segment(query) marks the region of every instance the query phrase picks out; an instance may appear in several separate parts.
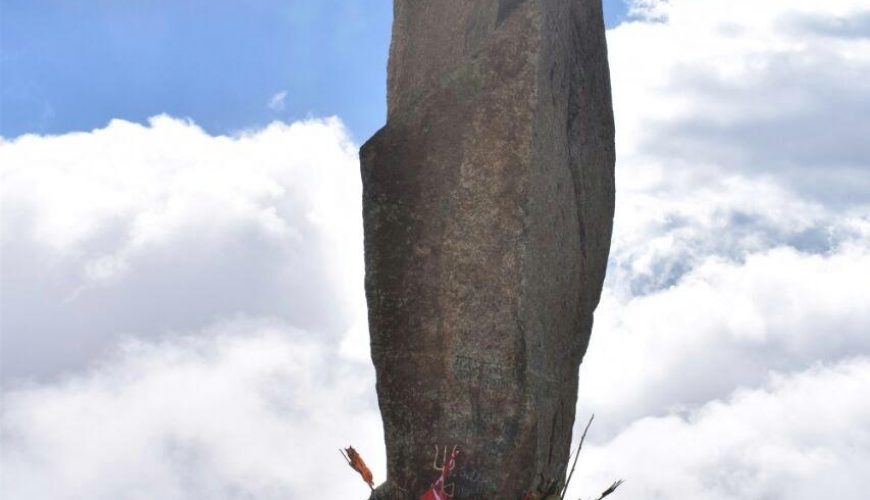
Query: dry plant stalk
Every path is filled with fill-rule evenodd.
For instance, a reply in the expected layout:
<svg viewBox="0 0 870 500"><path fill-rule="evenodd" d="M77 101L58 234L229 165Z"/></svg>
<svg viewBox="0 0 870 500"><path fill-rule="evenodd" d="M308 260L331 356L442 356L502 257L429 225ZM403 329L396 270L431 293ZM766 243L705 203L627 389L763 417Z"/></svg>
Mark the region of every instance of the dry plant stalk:
<svg viewBox="0 0 870 500"><path fill-rule="evenodd" d="M566 493L576 467L582 447L589 429L594 419L594 413L587 423L582 434L576 451L573 455L574 459L571 470L561 490L561 493L559 497L560 500L564 500ZM601 500L615 492L618 487L622 485L624 481L620 479L611 484L596 500ZM571 457L569 455L569 462Z"/></svg>
<svg viewBox="0 0 870 500"><path fill-rule="evenodd" d="M615 491L624 481L621 479L616 481L609 487L599 496L597 500L601 500Z"/></svg>
<svg viewBox="0 0 870 500"><path fill-rule="evenodd" d="M582 447L589 429L594 419L594 413L590 418L581 436L576 453L574 455L574 461L570 472L561 491L560 500L564 500L564 498L576 467ZM570 455L569 458L570 461Z"/></svg>

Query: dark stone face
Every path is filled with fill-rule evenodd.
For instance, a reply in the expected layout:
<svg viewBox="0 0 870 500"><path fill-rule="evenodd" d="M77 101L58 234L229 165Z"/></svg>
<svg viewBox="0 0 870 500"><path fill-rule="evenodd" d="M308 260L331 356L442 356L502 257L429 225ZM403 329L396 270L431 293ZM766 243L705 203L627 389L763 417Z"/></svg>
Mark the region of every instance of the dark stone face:
<svg viewBox="0 0 870 500"><path fill-rule="evenodd" d="M519 5L526 0L499 0L498 12L497 19L497 23L501 23L505 19L510 16Z"/></svg>
<svg viewBox="0 0 870 500"><path fill-rule="evenodd" d="M603 19L599 0L397 0L389 69L388 123L361 150L367 294L372 351L387 448L388 480L373 497L417 500L440 474L432 468L436 446L462 449L448 482L454 484L456 498L517 499L542 476L560 479L568 457L577 393L577 371L588 344L593 313L599 299L610 243L614 197L614 133Z"/></svg>

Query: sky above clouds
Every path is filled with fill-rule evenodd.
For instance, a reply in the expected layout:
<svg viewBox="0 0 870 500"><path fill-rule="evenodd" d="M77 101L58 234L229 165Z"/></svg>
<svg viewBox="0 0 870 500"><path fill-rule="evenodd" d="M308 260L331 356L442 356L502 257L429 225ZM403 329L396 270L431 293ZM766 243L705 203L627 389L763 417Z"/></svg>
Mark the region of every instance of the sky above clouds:
<svg viewBox="0 0 870 500"><path fill-rule="evenodd" d="M0 497L12 499L210 499L363 498L367 489L337 455L336 447L352 444L362 452L379 481L384 479L383 445L366 334L357 147L383 120L384 67L389 33L389 2L252 2L244 15L230 2L69 3L3 1L0 256L0 369L3 393L0 460ZM608 277L580 380L578 419L597 413L570 494L589 498L619 477L628 481L613 498L778 499L864 499L870 452L870 285L870 94L870 6L864 0L636 0L628 6L611 4L608 36L617 127L617 213Z"/></svg>
<svg viewBox="0 0 870 500"><path fill-rule="evenodd" d="M260 127L276 119L285 121L339 115L358 142L366 139L382 126L386 115L385 78L392 14L392 0L155 0L141 1L91 0L71 2L64 0L2 0L0 23L0 70L2 74L0 136L10 137L26 133L60 133L101 128L114 118L141 122L160 113L193 120L212 135ZM623 0L605 0L608 24L617 24L627 11Z"/></svg>

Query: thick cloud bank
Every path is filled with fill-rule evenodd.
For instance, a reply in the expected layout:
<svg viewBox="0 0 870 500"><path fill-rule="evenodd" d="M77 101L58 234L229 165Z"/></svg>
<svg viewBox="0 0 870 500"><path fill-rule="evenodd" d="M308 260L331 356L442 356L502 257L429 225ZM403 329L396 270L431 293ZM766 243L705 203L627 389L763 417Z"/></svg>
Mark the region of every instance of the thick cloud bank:
<svg viewBox="0 0 870 500"><path fill-rule="evenodd" d="M384 458L365 328L357 151L336 119L279 124L229 137L211 137L190 122L158 116L145 126L116 120L101 130L53 137L27 136L0 141L2 177L2 357L3 391L0 496L14 500L95 499L363 498L368 490L339 457L337 447L354 443L382 481ZM864 499L863 471L870 470L870 286L870 150L870 86L870 7L861 1L644 0L634 2L635 19L609 32L618 129L618 202L612 259L590 349L580 372L580 416L597 413L570 495L589 497L618 477L628 480L614 498L672 499Z"/></svg>
<svg viewBox="0 0 870 500"><path fill-rule="evenodd" d="M361 202L356 150L337 120L315 121L287 125L276 123L262 130L233 137L211 137L192 124L161 115L146 126L115 120L102 130L54 137L23 136L2 146L0 162L3 166L3 273L3 377L57 374L59 370L81 368L124 333L147 338L204 326L215 320L241 316L274 316L324 338L338 339L360 316L364 303L358 293L362 282Z"/></svg>
<svg viewBox="0 0 870 500"><path fill-rule="evenodd" d="M634 2L635 19L609 32L618 129L618 199L614 244L606 288L589 351L581 369L580 414L597 413L597 428L582 459L577 494L621 476L627 480L620 494L627 498L770 499L865 498L860 470L870 470L870 402L863 396L870 387L870 231L870 116L868 112L870 61L870 5L860 1L647 0Z"/></svg>
<svg viewBox="0 0 870 500"><path fill-rule="evenodd" d="M355 364L337 360L316 336L273 321L236 321L161 343L125 341L111 360L55 384L12 391L6 395L3 422L3 498L59 500L98 499L224 499L353 498L361 492L338 453L338 446L352 442L364 451L381 449L380 418L372 402L372 378ZM383 463L375 452L369 458L374 468L383 470Z"/></svg>
<svg viewBox="0 0 870 500"><path fill-rule="evenodd" d="M191 123L161 115L145 126L117 120L100 130L54 137L24 136L0 145L3 170L2 280L3 336L2 497L12 499L350 498L360 492L336 449L351 442L367 451L374 468L384 468L372 369L366 359L365 313L362 286L361 188L355 149L337 119L280 124L230 137L211 137Z"/></svg>

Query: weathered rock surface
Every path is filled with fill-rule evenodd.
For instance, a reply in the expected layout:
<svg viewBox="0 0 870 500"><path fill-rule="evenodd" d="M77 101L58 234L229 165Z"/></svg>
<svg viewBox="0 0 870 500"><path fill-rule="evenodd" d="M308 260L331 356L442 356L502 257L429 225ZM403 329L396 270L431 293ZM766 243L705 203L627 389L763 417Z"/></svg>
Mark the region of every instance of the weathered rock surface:
<svg viewBox="0 0 870 500"><path fill-rule="evenodd" d="M514 499L533 486L539 475L560 476L568 457L577 391L577 370L588 345L594 310L599 300L609 250L614 206L614 130L601 0L396 0L389 72L387 125L361 148L367 297L372 351L387 448L388 480L372 498L418 499L438 473L432 469L434 447L459 445L462 451L452 477L456 498Z"/></svg>

